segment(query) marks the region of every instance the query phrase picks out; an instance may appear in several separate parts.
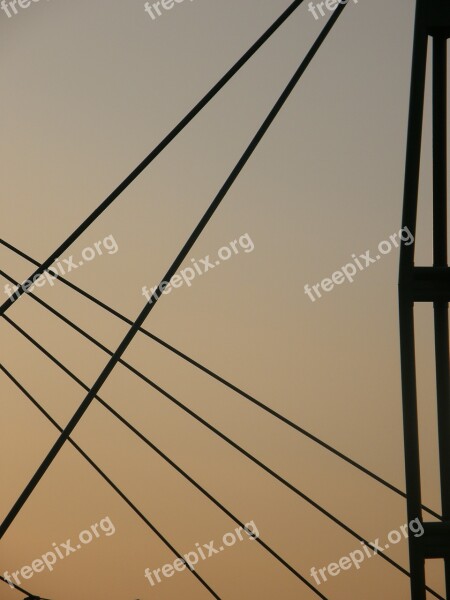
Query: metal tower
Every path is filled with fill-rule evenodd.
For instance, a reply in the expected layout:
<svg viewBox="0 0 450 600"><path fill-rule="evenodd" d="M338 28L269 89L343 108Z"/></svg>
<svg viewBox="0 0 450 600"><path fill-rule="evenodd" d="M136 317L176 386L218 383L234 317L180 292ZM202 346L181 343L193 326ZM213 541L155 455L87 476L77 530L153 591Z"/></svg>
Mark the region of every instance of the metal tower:
<svg viewBox="0 0 450 600"><path fill-rule="evenodd" d="M449 371L449 330L448 303L450 299L450 270L448 266L447 238L447 39L450 35L450 0L417 0L405 178L403 214L403 226L409 228L415 239L416 229L424 101L426 78L428 39L432 38L433 54L432 58L433 134L433 266L414 267L414 244L401 247L399 293L401 360L408 517L409 521L418 518L422 521L419 437L415 364L414 319L414 302L432 302L434 310L436 376L441 496L442 508L442 522L424 524L424 534L421 538L409 537L412 600L426 600L425 561L429 559L445 559L446 597L450 598L450 394Z"/></svg>

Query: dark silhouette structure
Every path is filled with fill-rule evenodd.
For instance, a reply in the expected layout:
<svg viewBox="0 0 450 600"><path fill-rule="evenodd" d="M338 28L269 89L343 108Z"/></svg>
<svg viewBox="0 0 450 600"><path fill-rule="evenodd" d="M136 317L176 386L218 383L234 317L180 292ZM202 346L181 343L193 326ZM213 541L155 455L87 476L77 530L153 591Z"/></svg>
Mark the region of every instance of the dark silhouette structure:
<svg viewBox="0 0 450 600"><path fill-rule="evenodd" d="M59 432L59 437L9 512L0 524L0 541L8 530L65 444L69 443L174 555L183 560L182 556L166 537L70 436L95 400L235 523L245 527L239 518L98 395L115 366L120 364L239 453L360 542L376 551L376 546L245 449L123 359L124 353L137 334L143 334L276 419L403 498L407 498L409 520L422 519L423 510L439 521L425 524L422 538L410 537L411 572L407 570L385 553L379 554L380 558L411 579L412 600L425 600L427 592L440 600L446 600L425 584L425 559L430 558L445 558L448 594L450 586L450 410L448 301L450 294L450 274L447 259L446 92L447 45L450 29L450 0L417 0L417 7L406 170L403 224L415 236L428 36L433 36L434 245L433 267L414 268L414 244L402 247L399 288L407 489L406 493L327 443L144 328L144 322L162 293L161 285L134 321L58 275L57 280L131 327L116 350L109 349L70 319L21 285L17 293L0 306L0 317L88 394L65 427L61 427L9 370L2 364L0 370ZM433 302L435 311L436 369L442 490L442 515L423 505L421 499L417 404L415 373L414 322L413 308L416 301ZM9 308L25 294L109 356L108 362L91 388L6 314ZM297 9L304 0L295 0L278 19L160 143L45 261L40 263L4 240L0 244L37 267L28 282L47 271L51 265L119 196L187 126ZM335 10L243 154L175 259L162 281L169 281L207 225L248 162L331 31L347 3L341 3ZM256 542L320 599L329 600L323 593L258 536ZM220 596L195 569L191 573L211 596L220 600ZM8 581L9 577L0 577L0 581L25 594L25 600L45 600ZM20 284L0 269L0 276L14 284Z"/></svg>
<svg viewBox="0 0 450 600"><path fill-rule="evenodd" d="M399 289L401 358L408 520L419 518L422 522L419 433L415 363L414 302L432 302L434 309L436 380L442 513L442 522L424 524L424 534L421 538L409 537L412 600L426 600L425 563L426 559L444 559L447 594L447 599L450 592L450 411L448 302L450 298L450 271L448 267L447 198L447 40L450 35L450 0L417 0L405 179L403 215L403 225L409 228L415 238L416 229L424 103L429 38L432 38L433 152L433 267L414 267L415 244L401 247Z"/></svg>

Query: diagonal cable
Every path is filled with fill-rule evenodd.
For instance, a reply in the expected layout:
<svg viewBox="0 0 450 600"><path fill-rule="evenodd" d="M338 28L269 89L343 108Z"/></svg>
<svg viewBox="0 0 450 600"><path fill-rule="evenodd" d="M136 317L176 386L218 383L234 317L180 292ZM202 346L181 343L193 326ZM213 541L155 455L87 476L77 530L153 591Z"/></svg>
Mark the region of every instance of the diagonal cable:
<svg viewBox="0 0 450 600"><path fill-rule="evenodd" d="M329 444L266 405L224 378L144 328L140 326L139 331L184 360L210 376L263 410L341 459L403 498L407 497L406 493L375 473L341 452ZM60 276L54 276L61 282L126 323L132 325L132 321L90 294L69 281ZM40 265L37 261L4 240L0 239L1 244L35 265ZM422 509L441 521L443 517L438 513L424 504ZM18 282L0 270L0 275L17 286ZM38 299L34 295L28 292L33 298ZM47 304L42 304L51 310ZM61 319L63 317L58 313Z"/></svg>
<svg viewBox="0 0 450 600"><path fill-rule="evenodd" d="M218 82L172 130L156 147L126 178L83 222L42 264L28 279L32 280L41 274L53 264L88 228L129 186L159 155L185 128L207 105L217 94L269 39L301 4L304 0L295 0L273 24L251 47ZM4 313L27 290L21 286L16 296L7 300L0 307L0 314Z"/></svg>
<svg viewBox="0 0 450 600"><path fill-rule="evenodd" d="M137 436L197 489L226 514L232 520L245 530L245 525L230 511L207 491L193 478L189 475L163 452L116 411L99 397L96 398L99 402ZM0 364L0 369L21 391L61 433L62 429L57 423L49 414L2 364ZM315 587L309 582L278 554L259 537L253 539L266 550L298 578L321 598L326 598L318 593ZM87 455L69 438L69 442L87 459ZM93 461L89 459L90 464L94 466L99 473L100 471Z"/></svg>
<svg viewBox="0 0 450 600"><path fill-rule="evenodd" d="M30 599L31 600L49 600L32 594L21 587L20 586L8 581L6 578L0 575L0 580L7 584L13 589L17 590L27 595L27 599L24 600L26 600Z"/></svg>
<svg viewBox="0 0 450 600"><path fill-rule="evenodd" d="M188 569L212 595L216 600L222 600L195 570L190 568L189 564L185 561L183 557L147 518L136 507L131 501L78 445L74 440L70 439L68 441L119 495L132 509L140 518L157 536L175 555L185 563ZM0 369L40 411L60 432L64 430L58 424L18 381L1 363Z"/></svg>
<svg viewBox="0 0 450 600"><path fill-rule="evenodd" d="M146 376L141 374L130 365L127 365L136 375L148 383L155 389L188 414L231 446L281 483L290 490L323 512L321 508L317 505L307 496L296 487L281 476L223 433L186 406L162 388L150 381ZM25 331L7 315L2 316L8 323L34 346L84 389L89 392L89 387L38 342L29 334ZM329 515L325 510L324 514Z"/></svg>
<svg viewBox="0 0 450 600"><path fill-rule="evenodd" d="M252 461L296 494L304 497L301 491L252 455L218 429L205 420L196 413L183 404L168 392L121 357L118 362L128 370L139 378L193 418ZM89 392L89 387L84 383L60 361L7 315L3 315L4 319L17 331L52 362L62 370L85 390ZM110 356L113 356L113 351L108 348L60 312L31 292L27 294L35 301L97 347ZM15 284L14 279L8 276L4 271L0 270L0 275L7 278Z"/></svg>
<svg viewBox="0 0 450 600"><path fill-rule="evenodd" d="M311 48L268 115L222 187L162 279L159 286L151 298L152 302L147 303L103 370L53 446L13 506L0 525L0 539L4 536L23 506L34 491L40 481L91 404L97 393L101 388L134 338L143 323L157 303L162 293L161 289L163 281L169 281L176 273L178 269L220 205L222 201L240 174L283 107L294 89L346 6L346 4L340 4L329 19Z"/></svg>
<svg viewBox="0 0 450 600"><path fill-rule="evenodd" d="M123 359L119 359L119 363L123 365L124 367L167 398L218 436L258 465L284 485L299 495L302 493L299 490L276 473L258 461L251 455L213 426L204 420L161 387ZM112 356L113 352L76 324L46 302L31 292L27 292L31 298L74 330L110 356ZM89 388L84 384L57 359L31 336L8 317L6 315L2 316L23 336L29 341L42 353L67 374L78 383L87 391ZM0 268L0 275L4 277L15 285L18 283Z"/></svg>
<svg viewBox="0 0 450 600"><path fill-rule="evenodd" d="M285 480L256 458L210 425L200 417L196 416L197 419L204 424L232 446L299 496L322 514L356 539L372 549L382 558L406 576L410 577L410 573L398 563L385 554L378 554L378 547L359 534L357 532L294 486ZM88 391L88 386L84 383L57 359L48 351L44 348L26 332L6 315L2 315L5 320L34 346L83 388ZM145 441L133 426L129 427L130 424L96 394L96 399L109 411L141 438ZM445 600L430 588L427 588L430 593L441 600ZM183 407L184 405L173 399L178 406ZM187 409L188 413L194 416L196 414Z"/></svg>

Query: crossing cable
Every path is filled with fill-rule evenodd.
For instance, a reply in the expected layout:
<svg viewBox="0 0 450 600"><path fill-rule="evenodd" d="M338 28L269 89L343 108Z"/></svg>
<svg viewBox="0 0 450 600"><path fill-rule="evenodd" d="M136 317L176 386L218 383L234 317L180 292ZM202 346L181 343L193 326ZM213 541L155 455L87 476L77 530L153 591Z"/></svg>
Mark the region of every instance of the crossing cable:
<svg viewBox="0 0 450 600"><path fill-rule="evenodd" d="M385 554L378 554L379 547L370 542L342 521L298 489L241 447L187 408L186 411L226 441L232 446L283 484L326 517L355 538L369 547L378 555L406 576L410 577L410 573L398 563ZM32 337L6 315L2 315L5 320L34 346L84 389L88 391L89 387L55 357ZM118 418L122 423L139 436L141 440L151 443L110 406L97 395L94 397L112 414ZM433 595L440 600L446 600L429 587L426 589ZM186 408L180 403L172 397L174 401L178 406Z"/></svg>
<svg viewBox="0 0 450 600"><path fill-rule="evenodd" d="M101 398L97 396L97 400L129 429L161 457L165 461L170 465L232 520L239 525L242 529L246 530L244 523L240 521L237 517L215 498L193 478L190 476L155 445ZM255 540L284 566L290 571L321 598L327 600L317 589L258 536ZM2 364L0 364L0 369L26 396L55 427L61 432L62 428L52 418L49 414ZM86 459L87 455L69 438L69 441ZM91 465L95 464L92 459L88 459ZM95 465L97 472L100 472L99 468Z"/></svg>
<svg viewBox="0 0 450 600"><path fill-rule="evenodd" d="M31 292L27 294L35 301L74 330L110 356L112 356L113 352L59 311ZM131 372L160 393L185 411L187 407L149 378L126 361L121 358L118 362ZM64 370L69 376L73 378L87 390L87 386L66 369L63 364L21 328L10 320L6 320L41 352L45 355L60 368ZM187 413L209 429L246 456L249 455L239 446L238 446L221 432L200 417L194 412L187 409ZM299 490L290 484L283 478L271 470L267 470L265 464L262 468L272 475L279 481L298 494ZM0 269L0 275L10 281L13 285L17 285L17 281ZM5 320L8 317L4 315Z"/></svg>
<svg viewBox="0 0 450 600"><path fill-rule="evenodd" d="M174 463L149 440L107 403L97 395L96 398L99 403L123 424L161 456L165 460L194 485L219 507L238 524L243 528L243 524L186 473ZM86 391L89 391L89 387L51 353L38 342L11 319L7 315L3 315L4 319L36 348L48 358L81 387ZM28 292L29 296L95 345L111 356L114 353L58 311L36 296L32 293ZM120 359L120 363L136 375L157 389L170 397L167 393L122 359ZM266 544L262 543L263 547L267 549L270 553L294 574L303 580L300 574ZM0 274L10 279L11 283L16 284L16 282L0 269ZM280 481L284 482L283 478L276 476ZM212 427L213 432L219 431ZM203 422L202 418L197 419ZM182 404L177 401L177 405ZM228 439L224 435L224 439Z"/></svg>
<svg viewBox="0 0 450 600"><path fill-rule="evenodd" d="M407 498L406 493L381 477L327 443L274 410L192 358L144 328L140 326L139 331L184 360L210 376L263 410L338 457L403 498ZM74 284L60 276L56 274L55 278L61 282L129 325L134 324L131 320ZM0 244L37 266L39 263L28 255L4 240L0 239ZM442 515L422 503L422 509L441 521ZM0 275L17 286L18 282L13 279L0 269ZM28 292L38 302L38 298ZM42 304L51 310L47 303Z"/></svg>
<svg viewBox="0 0 450 600"><path fill-rule="evenodd" d="M67 439L82 418L97 393L101 388L134 338L139 329L154 307L162 294L161 288L164 281L168 281L173 277L200 236L231 187L242 171L281 110L307 68L345 8L348 4L339 4L284 90L229 176L162 279L152 298L153 302L146 304L108 362L61 434L3 521L0 526L0 539L2 538L64 445Z"/></svg>
<svg viewBox="0 0 450 600"><path fill-rule="evenodd" d="M301 4L304 0L295 0L269 28L231 68L217 83L149 154L123 181L81 224L35 271L28 279L32 280L37 276L41 274L71 246L88 228L116 199L159 155L211 101L218 93L271 37ZM27 290L21 285L16 296L11 297L0 306L0 316Z"/></svg>
<svg viewBox="0 0 450 600"><path fill-rule="evenodd" d="M68 441L117 493L139 517L157 536L175 555L185 563L189 570L198 580L211 594L216 600L222 600L195 570L191 568L184 558L171 544L165 537L143 514L119 488L85 452L81 448L74 440L70 439ZM64 430L59 425L50 415L32 396L5 367L0 363L0 369L16 386L61 433Z"/></svg>
<svg viewBox="0 0 450 600"><path fill-rule="evenodd" d="M8 581L6 578L0 575L0 580L7 584L12 588L17 590L27 595L27 599L24 600L49 600L32 594L21 587L20 586Z"/></svg>

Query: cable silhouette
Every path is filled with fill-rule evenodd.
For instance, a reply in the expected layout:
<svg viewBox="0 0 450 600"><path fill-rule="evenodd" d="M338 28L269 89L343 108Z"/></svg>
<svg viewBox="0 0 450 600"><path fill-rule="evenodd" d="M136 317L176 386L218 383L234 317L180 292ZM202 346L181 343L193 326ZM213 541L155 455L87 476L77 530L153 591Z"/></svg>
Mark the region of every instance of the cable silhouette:
<svg viewBox="0 0 450 600"><path fill-rule="evenodd" d="M240 520L192 477L171 459L145 436L101 398L97 396L99 403L105 408L123 424L135 435L148 446L198 490L239 526L245 529L245 524ZM61 431L62 429L50 415L11 373L0 363L0 370L17 386L48 420ZM294 568L265 542L259 537L254 539L279 562L313 591L316 592L316 588L308 581ZM90 463L95 463L90 459ZM83 386L82 382L78 382ZM76 443L72 444L76 447ZM88 456L83 454L84 457Z"/></svg>
<svg viewBox="0 0 450 600"><path fill-rule="evenodd" d="M162 279L159 286L152 296L152 303L147 303L100 374L83 401L15 503L0 525L0 539L2 538L64 445L70 435L80 421L96 395L101 388L136 335L139 328L144 322L162 295L161 284L165 281L170 281L205 228L249 160L281 110L307 68L345 8L347 4L340 4L329 19L311 48L268 115L229 176ZM45 265L44 270L49 266Z"/></svg>
<svg viewBox="0 0 450 600"><path fill-rule="evenodd" d="M289 488L346 531L373 549L377 548L246 451L186 407L125 361L122 356L138 332L144 333L182 358L211 376L284 423L301 433L404 498L405 493L262 403L213 372L143 329L143 323L162 294L160 287L153 293L152 302L144 307L134 322L116 314L131 326L118 348L113 352L61 314L19 285L16 298L12 297L0 307L0 315L11 325L83 387L88 393L66 427L62 428L42 409L59 431L60 436L0 526L0 539L8 529L62 448L66 441L72 444L122 497L133 507L126 497L73 441L70 436L95 398L98 401L145 442L198 489L241 526L243 526L235 517L192 478L174 463L113 409L102 400L97 394L117 364L121 364L171 400ZM55 359L5 314L6 310L26 292L54 314L112 357L91 388L86 385ZM244 56L196 106L160 144L68 238L43 264L30 276L31 280L49 269L51 265L112 203L189 123L302 2L298 0L291 5L276 22ZM334 12L286 88L239 161L161 281L170 280L198 239L273 122L345 7L343 3ZM327 600L324 596L268 546L261 542L264 547L322 599ZM134 506L135 511L170 549L183 561L183 558ZM409 572L384 554L378 554L406 576L411 576ZM0 368L31 400L31 396L1 364ZM216 598L220 598L194 570L190 569L206 589ZM428 586L426 590L438 599L445 600ZM442 520L440 515L422 505L423 509ZM32 599L40 599L24 591ZM32 400L36 407L38 403Z"/></svg>
<svg viewBox="0 0 450 600"><path fill-rule="evenodd" d="M285 485L309 504L334 523L351 535L356 539L372 549L382 558L403 574L409 577L410 575L409 571L385 554L378 554L378 548L357 532L294 486L279 476L264 464L230 439L218 432L218 435L252 461ZM34 346L47 357L70 377L86 390L89 390L88 386L84 383L48 351L18 325L6 315L2 315L4 319ZM96 394L96 399L108 410L128 427L130 424ZM427 589L432 595L441 600L446 600L431 588L427 587ZM131 426L132 430L144 441L148 442L133 426ZM3 369L0 364L0 369Z"/></svg>
<svg viewBox="0 0 450 600"><path fill-rule="evenodd" d="M143 514L120 489L104 472L81 448L74 440L68 439L69 443L77 450L90 465L116 492L140 518L157 536L174 554L178 558L186 562L183 557L172 545L167 539ZM0 369L18 388L40 411L61 433L63 429L50 415L2 364L0 364ZM186 563L187 568L210 593L216 600L222 600L199 574Z"/></svg>
<svg viewBox="0 0 450 600"><path fill-rule="evenodd" d="M260 408L338 457L403 498L407 499L407 494L403 491L324 441L263 403L192 358L144 328L140 326L139 331L162 346L240 395ZM98 299L61 276L54 277L72 289L127 324L132 325L132 321ZM40 263L1 238L0 243L4 246L35 265ZM432 509L422 504L423 510L442 521L442 516ZM56 314L49 305L30 292L28 293L31 297ZM20 284L0 269L0 275L15 285ZM60 312L56 315L64 319Z"/></svg>
<svg viewBox="0 0 450 600"><path fill-rule="evenodd" d="M18 585L14 584L13 582L9 582L6 578L0 575L0 580L2 581L14 589L18 590L22 593L26 594L27 598L23 600L49 600L49 599L34 595L27 591L23 588Z"/></svg>
<svg viewBox="0 0 450 600"><path fill-rule="evenodd" d="M156 147L126 178L82 223L42 264L28 279L31 280L35 277L45 272L60 255L68 249L88 228L129 186L159 155L211 101L217 94L271 37L298 7L302 4L303 0L295 0L272 25L230 69L219 81L171 131ZM0 314L4 313L26 291L21 285L16 296L12 297L0 306Z"/></svg>
<svg viewBox="0 0 450 600"><path fill-rule="evenodd" d="M27 294L35 301L59 319L68 325L74 330L110 356L114 353L92 336L47 303L31 292ZM65 371L69 376L73 378L88 391L88 387L84 384L59 361L30 335L5 315L4 318L22 335L59 367ZM161 387L123 359L119 359L119 363L154 389L155 389L179 407L185 410L187 407ZM254 457L250 455L240 446L236 444L221 432L200 417L189 409L186 412L224 440L253 461ZM289 489L300 495L300 491L275 472L275 478ZM1 269L0 274L15 285L18 283ZM270 474L274 473L264 465L263 468Z"/></svg>

